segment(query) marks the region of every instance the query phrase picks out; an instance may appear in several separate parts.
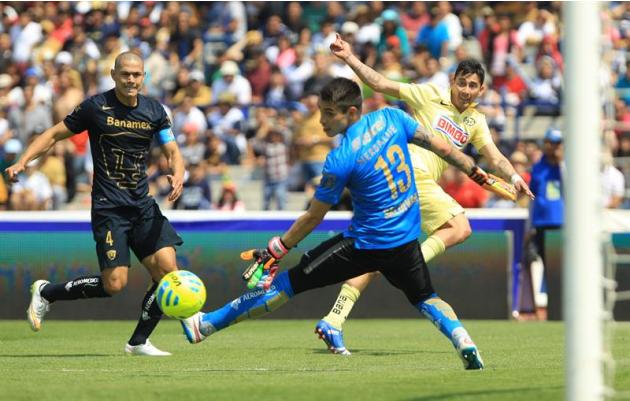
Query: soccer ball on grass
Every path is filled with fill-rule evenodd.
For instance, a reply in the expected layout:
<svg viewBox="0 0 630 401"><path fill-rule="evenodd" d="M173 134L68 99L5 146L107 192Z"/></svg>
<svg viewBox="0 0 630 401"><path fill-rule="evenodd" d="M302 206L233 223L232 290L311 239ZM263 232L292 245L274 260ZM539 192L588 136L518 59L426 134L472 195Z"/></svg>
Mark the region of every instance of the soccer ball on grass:
<svg viewBox="0 0 630 401"><path fill-rule="evenodd" d="M168 316L179 319L184 319L189 317L198 312L204 305L206 298L206 290L204 284L198 276L191 272L183 270L178 270L166 274L160 281L156 290L156 298L159 306L163 313Z"/></svg>

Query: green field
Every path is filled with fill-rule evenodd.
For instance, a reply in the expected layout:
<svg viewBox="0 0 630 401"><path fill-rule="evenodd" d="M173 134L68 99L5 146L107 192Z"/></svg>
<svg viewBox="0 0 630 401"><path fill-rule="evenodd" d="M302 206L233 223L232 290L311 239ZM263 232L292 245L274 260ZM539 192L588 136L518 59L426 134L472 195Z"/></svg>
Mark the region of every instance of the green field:
<svg viewBox="0 0 630 401"><path fill-rule="evenodd" d="M559 323L522 323L502 321L467 321L466 325L480 348L487 367L484 371L465 371L451 346L426 320L355 320L346 325L346 342L353 355L345 357L329 354L312 331L315 322L300 320L262 320L243 323L219 333L196 345L186 343L176 321L164 321L151 339L158 347L173 352L174 356L162 358L131 357L122 354L122 348L135 323L130 321L98 322L46 321L42 333L32 333L24 321L0 321L0 400L72 401L77 400L209 400L399 400L404 401L437 400L562 400L564 396L563 325ZM630 390L630 324L624 323L617 326L614 349L618 365L616 388Z"/></svg>

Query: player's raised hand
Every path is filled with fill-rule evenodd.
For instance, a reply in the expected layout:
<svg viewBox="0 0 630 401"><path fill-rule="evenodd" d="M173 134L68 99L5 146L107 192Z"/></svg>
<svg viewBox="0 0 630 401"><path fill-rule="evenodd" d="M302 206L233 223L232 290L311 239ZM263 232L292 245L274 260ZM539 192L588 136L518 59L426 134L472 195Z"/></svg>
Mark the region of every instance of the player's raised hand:
<svg viewBox="0 0 630 401"><path fill-rule="evenodd" d="M18 174L25 170L25 165L19 162L12 165L5 169L5 171L9 180L9 182L13 183L18 182Z"/></svg>
<svg viewBox="0 0 630 401"><path fill-rule="evenodd" d="M330 49L332 54L341 59L345 60L352 55L350 44L342 39L340 35L337 32L335 41L330 45Z"/></svg>
<svg viewBox="0 0 630 401"><path fill-rule="evenodd" d="M535 195L533 194L528 186L520 175L516 174L514 174L511 178L511 180L512 184L518 193L520 193L524 194L530 198L531 200L535 199Z"/></svg>
<svg viewBox="0 0 630 401"><path fill-rule="evenodd" d="M168 199L169 201L173 201L177 200L180 196L183 190L183 178L174 176L175 175L168 175L166 176L172 188L171 192L169 194Z"/></svg>

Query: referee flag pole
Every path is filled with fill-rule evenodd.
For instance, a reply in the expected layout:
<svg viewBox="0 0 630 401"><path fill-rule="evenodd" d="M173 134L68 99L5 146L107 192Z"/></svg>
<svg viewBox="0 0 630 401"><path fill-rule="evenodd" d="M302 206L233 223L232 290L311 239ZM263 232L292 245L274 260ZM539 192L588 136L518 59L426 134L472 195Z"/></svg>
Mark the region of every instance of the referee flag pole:
<svg viewBox="0 0 630 401"><path fill-rule="evenodd" d="M591 1L585 2L564 2L566 72L564 82L565 147L566 153L565 195L566 207L565 211L563 283L563 306L566 335L566 401L601 401L604 397L603 374L603 279L600 172L601 122L600 69L601 51L600 4Z"/></svg>

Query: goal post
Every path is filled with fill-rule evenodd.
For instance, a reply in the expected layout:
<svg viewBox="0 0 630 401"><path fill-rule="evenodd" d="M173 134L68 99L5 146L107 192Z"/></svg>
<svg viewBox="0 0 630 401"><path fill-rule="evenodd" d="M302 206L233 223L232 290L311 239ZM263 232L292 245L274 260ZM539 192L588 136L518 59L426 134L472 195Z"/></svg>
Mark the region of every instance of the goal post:
<svg viewBox="0 0 630 401"><path fill-rule="evenodd" d="M567 2L563 4L565 28L564 39L565 43L566 69L564 84L565 93L564 98L566 170L565 179L565 232L563 276L564 312L566 336L565 354L566 401L600 401L604 399L603 360L603 274L600 173L601 125L600 64L601 60L601 38L600 7L606 3L588 2Z"/></svg>

